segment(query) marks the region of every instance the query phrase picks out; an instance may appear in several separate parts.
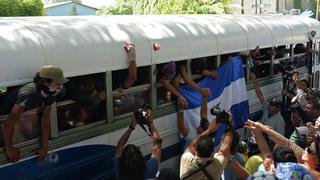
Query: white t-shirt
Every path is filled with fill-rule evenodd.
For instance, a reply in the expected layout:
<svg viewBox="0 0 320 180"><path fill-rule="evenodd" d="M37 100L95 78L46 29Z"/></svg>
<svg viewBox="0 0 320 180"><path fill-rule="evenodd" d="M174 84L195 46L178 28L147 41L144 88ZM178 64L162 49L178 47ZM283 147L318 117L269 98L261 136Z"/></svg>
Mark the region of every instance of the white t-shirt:
<svg viewBox="0 0 320 180"><path fill-rule="evenodd" d="M280 112L280 110L277 114L270 116L272 117L267 117L269 116L268 105L269 107L268 103L264 102L262 104L262 108L263 114L261 119L260 122L265 125L269 126L274 130L279 133L283 135L285 134L285 122Z"/></svg>

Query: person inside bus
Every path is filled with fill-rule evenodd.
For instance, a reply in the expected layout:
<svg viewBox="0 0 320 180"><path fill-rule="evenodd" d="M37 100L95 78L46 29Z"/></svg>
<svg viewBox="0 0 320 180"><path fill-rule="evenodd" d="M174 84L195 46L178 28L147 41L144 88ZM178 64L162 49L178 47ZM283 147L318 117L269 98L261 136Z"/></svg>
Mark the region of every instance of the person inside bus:
<svg viewBox="0 0 320 180"><path fill-rule="evenodd" d="M20 88L16 96L9 100L14 103L7 120L4 123L4 136L6 151L8 157L10 162L17 162L20 158L20 154L19 150L13 147L13 136L15 124L20 118L23 113L32 109L40 107L42 108L41 126L42 136L42 143L40 148L38 152L38 159L42 160L46 157L48 150L48 141L50 129L50 123L51 105L56 101L56 97L62 89L64 84L69 81L63 76L63 71L59 68L51 65L47 65L42 67L39 72L37 72L32 82L25 85Z"/></svg>
<svg viewBox="0 0 320 180"><path fill-rule="evenodd" d="M210 63L214 61L209 61L208 58L204 57L202 58L200 58L192 60L191 64L191 68L192 74L196 74L201 76L204 77L211 77L212 79L216 79L218 75L216 70L214 70L213 65L214 64Z"/></svg>
<svg viewBox="0 0 320 180"><path fill-rule="evenodd" d="M231 158L231 154L230 150L232 145L233 137L233 131L230 127L225 133L218 153L214 153L214 143L210 134L214 133L217 129L217 125L216 118L210 122L209 126L206 131L205 131L199 135L194 139L192 141L185 151L181 157L180 166L180 179L195 179L199 180L206 179L215 179L221 176L225 167L227 166L227 161ZM230 115L228 120L231 122L233 117Z"/></svg>
<svg viewBox="0 0 320 180"><path fill-rule="evenodd" d="M135 145L131 144L126 144L131 134L135 130L137 123L137 121L134 115L132 113L131 119L131 123L129 127L121 137L118 142L115 152L114 161L114 173L117 178L121 180L132 179L136 180L156 178L157 173L161 158L161 148L162 140L160 137L158 132L153 123L153 120L151 116L151 110L148 108L147 113L144 117L147 122L151 135L150 137L152 138L154 144L153 145L150 159L146 161L139 147Z"/></svg>
<svg viewBox="0 0 320 180"><path fill-rule="evenodd" d="M136 81L137 75L136 53L136 51L134 43L130 41L128 41L124 44L124 48L127 53L129 62L128 71L128 73L118 73L115 78L116 78L116 82L112 84L114 85L113 89L115 89L119 91L122 91L122 89L127 89L131 87L134 83Z"/></svg>
<svg viewBox="0 0 320 180"><path fill-rule="evenodd" d="M209 89L200 87L191 79L188 77L186 69L184 65L180 62L171 61L163 66L163 67L158 69L157 72L157 76L159 83L160 83L169 91L177 97L177 101L180 107L186 107L188 104L187 100L182 96L178 90L180 83L186 83L199 92L203 95L208 97L211 93Z"/></svg>
<svg viewBox="0 0 320 180"><path fill-rule="evenodd" d="M74 91L72 99L76 102L73 106L70 111L70 116L74 121L74 126L77 127L91 122L95 122L101 120L105 118L105 113L102 113L105 111L106 103L105 98L106 100L106 95L103 82L101 84L101 80L93 78L94 77L88 77L81 79L81 81L79 87ZM81 112L79 113L72 113L74 112Z"/></svg>
<svg viewBox="0 0 320 180"><path fill-rule="evenodd" d="M263 114L261 119L260 122L272 128L276 131L283 135L284 135L285 131L285 122L280 112L281 106L281 101L275 98L272 98L269 102L269 104L266 102L262 92L260 88L256 79L256 75L253 73L251 73L251 77L254 89L257 96L262 106L262 110Z"/></svg>

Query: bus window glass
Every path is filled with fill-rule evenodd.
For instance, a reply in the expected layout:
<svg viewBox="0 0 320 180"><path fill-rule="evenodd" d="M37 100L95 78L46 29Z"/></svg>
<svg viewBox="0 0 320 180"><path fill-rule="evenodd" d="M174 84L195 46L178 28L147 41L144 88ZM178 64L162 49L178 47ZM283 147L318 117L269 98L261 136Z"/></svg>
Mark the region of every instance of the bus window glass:
<svg viewBox="0 0 320 180"><path fill-rule="evenodd" d="M184 83L183 81L180 73L182 69L186 70L187 72L187 61L175 61L177 62L172 62L160 64L158 64L156 68L157 68L157 104L160 105L172 102L176 100L176 96L171 92L167 89L160 83L161 79L167 81L176 88L178 88L179 84Z"/></svg>
<svg viewBox="0 0 320 180"><path fill-rule="evenodd" d="M36 108L31 110L30 110L23 113L22 114L15 124L13 138L13 144L15 144L19 143L39 137L41 133L41 122L42 108ZM5 129L3 122L7 120L8 116L4 115L0 117L1 124L0 145L1 147L4 146L4 141L3 137L4 127Z"/></svg>
<svg viewBox="0 0 320 180"><path fill-rule="evenodd" d="M293 65L295 68L299 68L302 67L307 66L307 54L301 54L303 55L295 56L293 59Z"/></svg>
<svg viewBox="0 0 320 180"><path fill-rule="evenodd" d="M97 74L69 78L69 82L65 85L65 92L57 103L57 114L59 129L61 131L81 126L106 119L106 101L105 78L105 74L101 73Z"/></svg>
<svg viewBox="0 0 320 180"><path fill-rule="evenodd" d="M217 76L216 72L213 71L216 69L217 65L216 57L212 56L213 57L206 57L194 59L191 60L191 70L192 78L195 82L200 81L203 77L208 76L214 78Z"/></svg>
<svg viewBox="0 0 320 180"><path fill-rule="evenodd" d="M229 53L231 54L227 54L221 55L221 61L220 66L221 66L229 61L234 57L238 55L238 53Z"/></svg>
<svg viewBox="0 0 320 180"><path fill-rule="evenodd" d="M30 109L29 109L22 113L20 117L16 122L14 128L13 140L13 144L21 143L22 142L39 137L41 132L41 120L43 109L42 107L34 107ZM4 124L3 122L7 120L12 108L16 102L19 90L21 86L18 86L14 87L10 87L3 91L0 96L0 121L1 125L0 134L0 146L4 145L3 133L4 129Z"/></svg>
<svg viewBox="0 0 320 180"><path fill-rule="evenodd" d="M279 73L284 72L284 70L288 70L288 69L290 66L291 60L290 53L290 49L287 48L286 45L282 45L275 48L275 53L274 57L273 66L274 75L278 74Z"/></svg>
<svg viewBox="0 0 320 180"><path fill-rule="evenodd" d="M269 76L271 71L270 72L271 54L271 48L266 48L260 49L257 47L253 52L252 59L255 66L254 71L256 75L257 78L260 78Z"/></svg>
<svg viewBox="0 0 320 180"><path fill-rule="evenodd" d="M319 78L320 74L318 70L315 74L315 82L314 86L315 88L319 88L319 86L320 76Z"/></svg>
<svg viewBox="0 0 320 180"><path fill-rule="evenodd" d="M128 71L127 69L123 70L119 70L112 72L113 97L113 110L114 116L117 116L129 113L135 111L136 109L143 108L150 104L150 66L143 67L137 67L137 74L136 79L134 83L131 87L126 89L122 86L127 77Z"/></svg>
<svg viewBox="0 0 320 180"><path fill-rule="evenodd" d="M41 133L41 126L42 108L38 107L40 108L35 108L31 110L24 112L15 124L14 129L13 140L13 144L15 144L19 143L39 137ZM3 122L7 120L8 117L9 116L5 115L0 117L1 125L0 146L4 146L4 141L3 137L4 127L5 129Z"/></svg>

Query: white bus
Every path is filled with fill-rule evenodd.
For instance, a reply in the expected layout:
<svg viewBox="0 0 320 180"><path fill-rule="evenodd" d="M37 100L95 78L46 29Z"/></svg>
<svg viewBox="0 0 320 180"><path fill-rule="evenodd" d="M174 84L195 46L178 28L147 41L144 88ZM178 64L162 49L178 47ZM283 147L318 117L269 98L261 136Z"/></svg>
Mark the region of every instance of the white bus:
<svg viewBox="0 0 320 180"><path fill-rule="evenodd" d="M150 104L154 110L155 124L163 139L162 160L161 167L179 167L179 156L181 152L179 144L179 134L176 125L175 100L163 98L164 89L157 81L154 72L157 66L170 61L182 61L187 68L190 77L196 78L192 72L191 63L200 58L208 58L217 68L225 59L226 55L243 51L252 50L258 45L261 49L268 49L272 47L283 46L291 50L287 55L279 60L290 60L301 74L311 74L311 80L313 87L319 88L319 56L314 53L307 53L294 54L294 46L299 43L316 50L320 47L318 41L320 37L320 23L314 19L296 16L270 15L261 16L243 15L156 15L156 16L54 17L16 17L0 18L0 87L4 96L26 83L31 82L34 75L43 65L51 64L62 68L65 74L71 80L66 86L66 94L54 105L51 120L51 134L49 142L49 153L44 161L38 162L33 151L39 147L39 134L37 130L40 126L37 120L37 111L26 112L16 127L14 138L15 146L20 149L22 158L19 162L12 164L8 163L3 143L2 131L0 135L0 179L114 179L112 160L115 145L122 134L129 124L129 116L132 111L146 104ZM77 88L76 83L89 80L100 82L100 88L106 92L105 108L97 114L103 115L97 120L91 120L77 126L65 119L64 115L69 112L75 102L69 98L73 88ZM264 61L257 78L267 99L268 98L281 95L282 83L281 73L277 69L275 64L279 59L272 58ZM138 79L132 87L121 92L115 90L119 79L127 71L128 61L122 44L129 39L136 44L138 72ZM260 110L258 100L252 89L252 84L249 78L249 68L244 60L243 68L247 75L246 79L250 108L250 117L254 118ZM152 145L151 141L141 129L137 128L128 142L140 146L144 155L148 155ZM130 106L120 98L124 95L133 101ZM1 115L0 124L7 119L7 115ZM160 50L154 50L154 44L160 45Z"/></svg>

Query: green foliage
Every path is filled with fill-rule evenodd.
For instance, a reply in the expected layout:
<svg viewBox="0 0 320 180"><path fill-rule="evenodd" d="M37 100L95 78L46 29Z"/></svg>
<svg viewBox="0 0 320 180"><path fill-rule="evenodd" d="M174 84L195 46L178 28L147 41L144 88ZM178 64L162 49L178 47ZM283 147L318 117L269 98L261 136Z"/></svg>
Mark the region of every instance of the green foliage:
<svg viewBox="0 0 320 180"><path fill-rule="evenodd" d="M76 3L73 2L72 8L70 14L72 16L77 16L78 14L76 6Z"/></svg>
<svg viewBox="0 0 320 180"><path fill-rule="evenodd" d="M134 0L118 0L116 6L103 8L96 13L99 15L132 15L133 13Z"/></svg>
<svg viewBox="0 0 320 180"><path fill-rule="evenodd" d="M41 1L42 0L0 0L0 16L42 16L45 14L44 11L44 7Z"/></svg>
<svg viewBox="0 0 320 180"><path fill-rule="evenodd" d="M314 15L313 16L314 18L318 18L318 10L319 6L318 8L319 4L319 2L318 4L319 0L313 0L313 9Z"/></svg>
<svg viewBox="0 0 320 180"><path fill-rule="evenodd" d="M117 5L113 7L109 7L101 9L98 13L98 15L114 15L127 14L125 15L134 14L208 14L227 13L229 8L229 0L118 0Z"/></svg>
<svg viewBox="0 0 320 180"><path fill-rule="evenodd" d="M300 9L302 12L302 4L301 0L294 0L294 8L296 9Z"/></svg>

